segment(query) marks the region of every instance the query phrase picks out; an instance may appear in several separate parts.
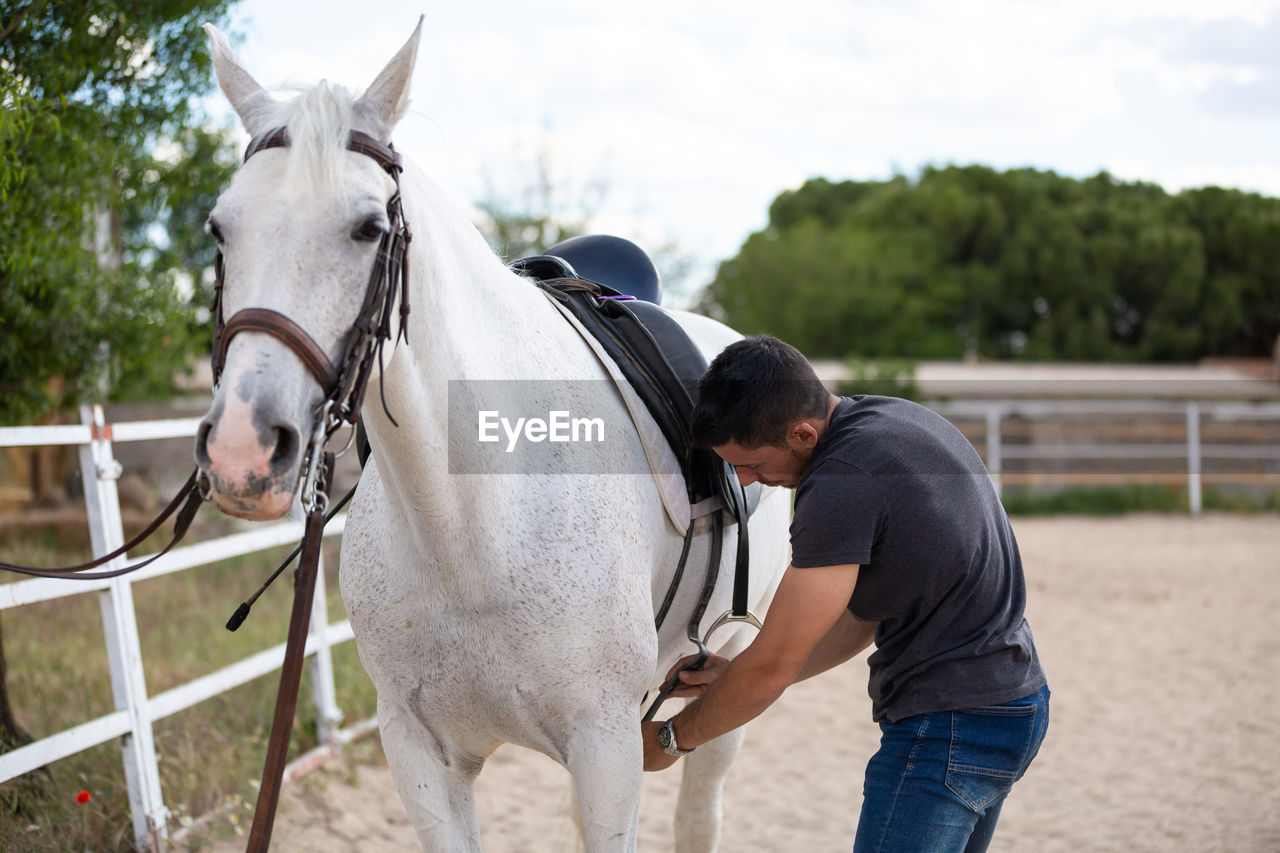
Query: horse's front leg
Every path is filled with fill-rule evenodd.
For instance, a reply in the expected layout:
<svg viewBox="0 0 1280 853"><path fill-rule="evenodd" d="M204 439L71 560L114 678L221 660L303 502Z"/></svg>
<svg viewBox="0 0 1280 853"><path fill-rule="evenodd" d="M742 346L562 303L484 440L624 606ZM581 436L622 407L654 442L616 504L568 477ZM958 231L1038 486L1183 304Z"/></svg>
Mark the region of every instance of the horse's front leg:
<svg viewBox="0 0 1280 853"><path fill-rule="evenodd" d="M474 797L474 781L483 765L484 758L467 754L448 741L447 734L430 730L412 714L395 704L380 699L378 705L378 722L384 750L395 785L420 841L426 853L479 853L481 846Z"/></svg>
<svg viewBox="0 0 1280 853"><path fill-rule="evenodd" d="M643 751L634 703L625 703L607 718L581 719L568 735L565 765L572 775L579 814L579 825L587 853L632 853L637 848L639 807L642 790Z"/></svg>

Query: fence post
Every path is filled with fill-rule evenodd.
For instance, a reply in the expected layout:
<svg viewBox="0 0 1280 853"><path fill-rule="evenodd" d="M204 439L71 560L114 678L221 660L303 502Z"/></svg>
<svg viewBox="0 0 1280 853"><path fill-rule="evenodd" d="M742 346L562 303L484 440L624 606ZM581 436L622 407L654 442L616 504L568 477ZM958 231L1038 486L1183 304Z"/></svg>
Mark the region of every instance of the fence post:
<svg viewBox="0 0 1280 853"><path fill-rule="evenodd" d="M317 708L317 735L319 743L326 744L332 742L344 716L337 704L330 645L328 639L327 597L325 583L323 554L321 554L317 575L309 631L316 642L315 653L310 662L313 699Z"/></svg>
<svg viewBox="0 0 1280 853"><path fill-rule="evenodd" d="M145 682L142 657L130 581L125 576L111 579L109 589L98 594L115 708L128 712L131 731L122 738L122 755L137 850L157 850L167 837L167 811L163 804ZM92 443L80 448L80 460L93 553L99 556L119 547L124 540L116 481L122 471L112 452L111 439L101 407L82 405L80 409L82 422L92 427ZM118 557L107 566L116 569L126 562Z"/></svg>
<svg viewBox="0 0 1280 853"><path fill-rule="evenodd" d="M1200 412L1198 403L1189 402L1186 409L1186 419L1189 509L1192 516L1198 516L1202 509L1201 455L1200 436Z"/></svg>
<svg viewBox="0 0 1280 853"><path fill-rule="evenodd" d="M989 474L998 497L1002 497L1002 462L1000 425L1002 414L1001 407L992 405L986 411L986 446L987 466Z"/></svg>

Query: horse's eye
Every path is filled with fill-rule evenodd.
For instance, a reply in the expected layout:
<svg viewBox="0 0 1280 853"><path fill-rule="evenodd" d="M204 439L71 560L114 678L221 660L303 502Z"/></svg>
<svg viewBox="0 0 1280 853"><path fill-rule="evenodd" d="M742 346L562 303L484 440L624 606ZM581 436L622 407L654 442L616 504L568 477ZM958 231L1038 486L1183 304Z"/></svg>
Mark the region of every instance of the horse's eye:
<svg viewBox="0 0 1280 853"><path fill-rule="evenodd" d="M364 222L353 232L353 238L362 241L373 242L381 239L386 231L385 227L381 221L377 219L372 219Z"/></svg>

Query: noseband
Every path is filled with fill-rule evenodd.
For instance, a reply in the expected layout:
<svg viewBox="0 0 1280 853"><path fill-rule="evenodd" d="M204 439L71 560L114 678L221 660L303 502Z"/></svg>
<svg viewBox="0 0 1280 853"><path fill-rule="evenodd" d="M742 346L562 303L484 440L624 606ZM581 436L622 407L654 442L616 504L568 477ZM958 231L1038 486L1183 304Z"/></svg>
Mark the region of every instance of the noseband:
<svg viewBox="0 0 1280 853"><path fill-rule="evenodd" d="M400 155L391 147L360 131L351 131L346 149L370 157L392 178L396 189L386 205L390 227L381 239L360 312L346 338L338 363L332 362L319 344L293 320L278 311L265 308L244 308L224 321L222 306L226 266L220 249L216 256L213 312L215 321L212 366L215 386L220 382L231 338L243 331L263 332L278 338L297 355L325 392L313 429L313 446L318 436L321 444L343 423L356 422L376 357L381 369L384 343L391 338L391 316L399 296L400 335L407 343L409 243L412 237L403 215L399 179L403 167ZM245 152L245 161L258 152L273 148L287 148L291 144L286 127L280 127L253 138ZM314 464L307 479L314 479ZM312 447L314 457L320 448ZM385 395L381 401L386 411Z"/></svg>

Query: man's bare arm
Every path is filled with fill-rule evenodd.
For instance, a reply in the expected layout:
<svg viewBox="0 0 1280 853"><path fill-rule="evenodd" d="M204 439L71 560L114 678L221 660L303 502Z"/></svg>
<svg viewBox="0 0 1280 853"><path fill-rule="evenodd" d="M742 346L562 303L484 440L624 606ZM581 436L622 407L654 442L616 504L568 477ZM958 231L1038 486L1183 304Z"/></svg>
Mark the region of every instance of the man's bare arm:
<svg viewBox="0 0 1280 853"><path fill-rule="evenodd" d="M872 644L877 623L859 621L846 609L810 655L796 680L805 680L828 670L848 660ZM677 662L667 674L668 680L679 671L680 685L671 693L672 697L690 698L700 696L727 669L730 660L712 653L699 670L681 670L697 657L691 654Z"/></svg>
<svg viewBox="0 0 1280 853"><path fill-rule="evenodd" d="M877 623L858 620L846 609L812 652L796 680L805 680L828 670L850 659L868 647L873 642Z"/></svg>

